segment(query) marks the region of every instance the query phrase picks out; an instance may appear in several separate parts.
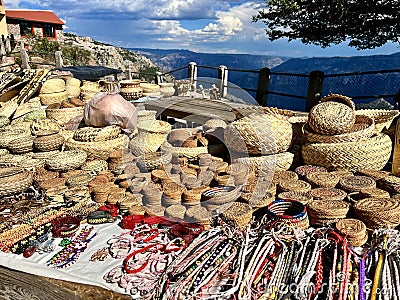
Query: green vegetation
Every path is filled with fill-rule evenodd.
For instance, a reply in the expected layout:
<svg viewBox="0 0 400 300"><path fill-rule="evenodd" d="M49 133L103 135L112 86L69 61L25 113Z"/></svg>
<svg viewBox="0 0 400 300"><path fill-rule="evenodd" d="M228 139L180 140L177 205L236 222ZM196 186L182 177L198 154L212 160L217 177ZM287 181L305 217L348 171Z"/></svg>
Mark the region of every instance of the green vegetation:
<svg viewBox="0 0 400 300"><path fill-rule="evenodd" d="M339 0L266 0L266 9L259 10L257 15L253 16L253 22L261 21L267 26L266 33L271 41L286 37L290 40L300 39L304 44L315 44L322 47L327 47L333 44L349 41L349 46L358 49L372 49L383 45L388 42L400 43L399 21L400 17L400 0L353 0L349 1Z"/></svg>
<svg viewBox="0 0 400 300"><path fill-rule="evenodd" d="M87 65L89 62L91 57L91 53L90 51L76 46L70 45L64 45L62 48L62 55L64 64L76 66L77 65Z"/></svg>
<svg viewBox="0 0 400 300"><path fill-rule="evenodd" d="M148 68L144 68L139 71L139 74L133 74L132 73L133 77L136 77L140 79L144 79L149 82L151 82L154 80L156 73L157 72L161 70L157 67L146 67Z"/></svg>

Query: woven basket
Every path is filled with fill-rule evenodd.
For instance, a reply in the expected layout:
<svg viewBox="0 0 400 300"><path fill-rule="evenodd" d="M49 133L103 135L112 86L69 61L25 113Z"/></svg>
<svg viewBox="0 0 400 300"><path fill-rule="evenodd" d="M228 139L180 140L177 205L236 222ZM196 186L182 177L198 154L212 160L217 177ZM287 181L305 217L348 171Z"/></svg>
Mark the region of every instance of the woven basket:
<svg viewBox="0 0 400 300"><path fill-rule="evenodd" d="M272 181L275 183L278 183L282 181L292 180L299 180L298 175L296 172L292 171L285 171L275 170Z"/></svg>
<svg viewBox="0 0 400 300"><path fill-rule="evenodd" d="M28 136L28 134L23 130L15 130L13 131L4 131L0 132L0 147L2 148L6 148L10 142L16 139L20 139L19 138Z"/></svg>
<svg viewBox="0 0 400 300"><path fill-rule="evenodd" d="M21 168L2 168L0 176L0 196L7 196L17 194L25 191L32 185L33 181L33 172L26 172Z"/></svg>
<svg viewBox="0 0 400 300"><path fill-rule="evenodd" d="M210 187L206 186L201 186L199 187L184 191L182 195L182 203L186 204L184 205L193 204L199 204L201 200L202 196L202 193L208 189Z"/></svg>
<svg viewBox="0 0 400 300"><path fill-rule="evenodd" d="M14 139L8 143L7 147L10 152L18 154L27 153L33 151L33 142L34 138L29 136L24 136L26 137L20 137L16 139Z"/></svg>
<svg viewBox="0 0 400 300"><path fill-rule="evenodd" d="M366 241L368 237L366 225L361 221L356 219L347 218L339 221L335 224L336 229L343 235L345 236L349 244L354 247L359 247L363 245Z"/></svg>
<svg viewBox="0 0 400 300"><path fill-rule="evenodd" d="M192 161L197 160L197 157L199 154L208 153L208 148L206 147L198 147L194 148L182 147L172 147L172 154L179 157L184 157L188 158L189 161Z"/></svg>
<svg viewBox="0 0 400 300"><path fill-rule="evenodd" d="M112 152L122 149L126 148L128 143L128 136L120 134L120 136L114 139L110 140L95 142L82 142L71 139L66 140L65 145L65 150L80 150L85 151L89 160L99 159L103 160L107 160Z"/></svg>
<svg viewBox="0 0 400 300"><path fill-rule="evenodd" d="M400 224L400 202L396 199L367 198L356 202L353 207L355 215L360 219L362 219L366 224L368 228L375 229L385 227L390 227L392 228Z"/></svg>
<svg viewBox="0 0 400 300"><path fill-rule="evenodd" d="M69 177L66 181L66 185L72 187L81 185L83 186L87 186L89 182L90 182L95 178L94 176L87 173L81 173L83 174L78 174L74 176Z"/></svg>
<svg viewBox="0 0 400 300"><path fill-rule="evenodd" d="M302 128L308 142L323 143L336 143L345 142L356 141L371 137L376 132L375 128L375 124L374 120L370 117L362 115L357 115L356 118L355 124L345 133L334 135L327 135L319 134L314 132L306 125Z"/></svg>
<svg viewBox="0 0 400 300"><path fill-rule="evenodd" d="M240 230L246 228L250 223L252 219L252 212L253 212L250 205L243 203L237 202L233 202L228 208L223 211L221 215L224 220L229 224Z"/></svg>
<svg viewBox="0 0 400 300"><path fill-rule="evenodd" d="M359 169L368 169L381 170L389 160L392 148L392 142L389 136L382 134L365 140L354 142L327 144L320 143L316 144L305 143L302 147L302 155L305 163L323 166L329 169L346 168L352 171L355 171Z"/></svg>
<svg viewBox="0 0 400 300"><path fill-rule="evenodd" d="M143 144L143 153L147 153L156 152L159 148L166 140L167 135L171 130L171 125L164 121L156 120L150 124L151 126L146 125L142 127L138 125L137 143Z"/></svg>
<svg viewBox="0 0 400 300"><path fill-rule="evenodd" d="M292 191L303 192L303 193L307 192L311 190L311 185L308 183L304 181L300 180L292 180L294 181L289 180L287 181L281 181L278 185L279 190L283 192L288 191Z"/></svg>
<svg viewBox="0 0 400 300"><path fill-rule="evenodd" d="M396 176L388 176L384 178L383 178L378 181L378 187L385 190L386 191L393 195L396 194L400 194L400 178Z"/></svg>
<svg viewBox="0 0 400 300"><path fill-rule="evenodd" d="M288 152L285 152L274 155L268 155L256 157L251 157L237 158L235 161L248 166L250 171L251 170L259 173L263 171L269 172L273 172L276 170L281 170L286 171L291 167L293 160L295 154Z"/></svg>
<svg viewBox="0 0 400 300"><path fill-rule="evenodd" d="M61 128L61 126L53 120L48 118L42 118L44 119L39 119L35 120L31 123L30 130L31 128L31 133L35 135L40 132L43 131L50 131L59 132Z"/></svg>
<svg viewBox="0 0 400 300"><path fill-rule="evenodd" d="M372 188L376 188L376 181L371 178L367 176L353 176L351 177L347 177L341 178L339 182L339 186L344 190L348 192L359 192L362 190L370 189Z"/></svg>
<svg viewBox="0 0 400 300"><path fill-rule="evenodd" d="M64 80L59 78L50 78L52 79L48 79L43 83L41 88L40 91L41 94L48 94L57 93L65 91L66 84Z"/></svg>
<svg viewBox="0 0 400 300"><path fill-rule="evenodd" d="M112 126L108 126L101 128L88 127L80 128L74 131L73 139L77 141L84 142L97 142L111 140L116 138L120 135L121 131L121 127L114 125L110 125Z"/></svg>
<svg viewBox="0 0 400 300"><path fill-rule="evenodd" d="M345 200L347 193L344 191L340 189L334 188L315 188L310 191L309 194L314 200Z"/></svg>
<svg viewBox="0 0 400 300"><path fill-rule="evenodd" d="M138 111L138 117L137 126L146 127L151 126L152 122L153 122L157 119L156 118L157 111L153 110L140 110L142 111Z"/></svg>
<svg viewBox="0 0 400 300"><path fill-rule="evenodd" d="M313 172L307 175L306 176L306 180L314 187L319 187L334 188L338 183L340 179L340 177L334 174L326 172Z"/></svg>
<svg viewBox="0 0 400 300"><path fill-rule="evenodd" d="M80 116L78 115L83 115L84 109L84 107L75 107L73 108L53 109L46 109L46 114L47 118L51 119L60 125L64 125L65 124L75 117Z"/></svg>
<svg viewBox="0 0 400 300"><path fill-rule="evenodd" d="M51 170L56 171L66 171L73 170L78 168L84 164L87 158L87 155L85 151L79 150L73 150L69 151L65 151L58 154L50 158L45 161L46 166Z"/></svg>
<svg viewBox="0 0 400 300"><path fill-rule="evenodd" d="M356 113L358 115L362 115L370 117L374 119L376 132L379 133L384 129L389 129L390 126L395 118L399 115L399 111L397 110L391 110L371 109L365 109L361 110L357 110Z"/></svg>
<svg viewBox="0 0 400 300"><path fill-rule="evenodd" d="M309 222L307 213L306 208L303 203L293 200L276 200L271 203L267 206L267 210L268 214L274 222L278 222L283 223L289 226L302 229L302 230L306 230L309 226Z"/></svg>
<svg viewBox="0 0 400 300"><path fill-rule="evenodd" d="M48 105L46 106L53 104L60 104L64 101L68 99L68 93L65 89L64 91L55 93L41 94L39 94L39 95L42 105Z"/></svg>
<svg viewBox="0 0 400 300"><path fill-rule="evenodd" d="M140 83L140 87L142 88L144 93L152 93L159 92L160 88L161 87L157 84L150 83L146 83L142 82L144 83Z"/></svg>
<svg viewBox="0 0 400 300"><path fill-rule="evenodd" d="M257 155L275 154L287 151L291 143L292 137L292 127L285 117L278 115L272 115L266 114L262 115L253 114L233 122L227 126L224 132L224 137L225 143L228 149L239 153L245 153Z"/></svg>
<svg viewBox="0 0 400 300"><path fill-rule="evenodd" d="M174 205L172 205L167 208L166 207L165 213L166 217L179 219L183 220L185 217L186 211L186 207L182 205L178 204Z"/></svg>
<svg viewBox="0 0 400 300"><path fill-rule="evenodd" d="M53 151L58 149L63 145L65 140L63 136L57 133L52 132L50 131L48 135L44 135L39 133L39 135L35 137L33 141L33 145L35 149L46 152L47 151Z"/></svg>
<svg viewBox="0 0 400 300"><path fill-rule="evenodd" d="M210 188L202 193L203 203L205 203L213 205L219 205L231 202L233 202L239 198L240 196L240 188L238 187L225 186L222 186L218 187Z"/></svg>
<svg viewBox="0 0 400 300"><path fill-rule="evenodd" d="M227 123L224 120L220 119L209 119L211 120L207 120L203 125L203 129L205 132L209 131L214 130L217 128L221 128L225 129L227 127Z"/></svg>
<svg viewBox="0 0 400 300"><path fill-rule="evenodd" d="M349 203L343 201L337 200L313 200L307 204L307 211L309 215L311 224L318 224L320 220L332 220L332 221L345 218L348 212L350 207Z"/></svg>
<svg viewBox="0 0 400 300"><path fill-rule="evenodd" d="M356 175L361 175L370 177L375 180L377 181L385 178L391 175L391 173L387 171L378 170L364 169L359 169L358 171L357 169Z"/></svg>
<svg viewBox="0 0 400 300"><path fill-rule="evenodd" d="M158 152L146 154L138 159L137 164L140 169L145 172L153 170L171 162L172 157L172 153L168 151L160 151L162 152Z"/></svg>
<svg viewBox="0 0 400 300"><path fill-rule="evenodd" d="M308 191L307 193L294 191L290 191L288 192L283 192L278 194L277 197L278 199L287 200L292 200L300 202L305 205L311 201L313 200L313 198Z"/></svg>
<svg viewBox="0 0 400 300"><path fill-rule="evenodd" d="M91 174L101 172L99 171L104 171L108 169L108 165L107 161L103 160L91 160L93 161L88 161L81 166L81 169Z"/></svg>

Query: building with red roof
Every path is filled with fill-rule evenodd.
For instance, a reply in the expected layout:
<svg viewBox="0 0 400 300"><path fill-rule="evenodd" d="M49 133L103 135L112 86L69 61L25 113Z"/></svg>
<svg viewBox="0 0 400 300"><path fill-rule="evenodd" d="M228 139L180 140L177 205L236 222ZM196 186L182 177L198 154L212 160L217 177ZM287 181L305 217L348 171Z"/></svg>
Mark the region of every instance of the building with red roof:
<svg viewBox="0 0 400 300"><path fill-rule="evenodd" d="M16 40L31 35L37 35L62 42L64 40L63 29L64 22L56 15L52 11L44 10L24 10L20 9L16 10L6 9L5 12L8 34L13 35Z"/></svg>

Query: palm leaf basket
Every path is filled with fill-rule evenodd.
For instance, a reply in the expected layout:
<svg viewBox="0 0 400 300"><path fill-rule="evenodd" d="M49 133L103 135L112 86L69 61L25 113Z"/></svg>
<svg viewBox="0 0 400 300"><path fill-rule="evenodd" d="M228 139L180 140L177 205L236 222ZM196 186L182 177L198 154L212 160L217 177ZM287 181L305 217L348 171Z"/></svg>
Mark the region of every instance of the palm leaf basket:
<svg viewBox="0 0 400 300"><path fill-rule="evenodd" d="M68 171L76 169L83 165L87 159L87 155L85 151L81 150L71 150L69 151L65 151L51 157L45 161L46 167L53 171Z"/></svg>
<svg viewBox="0 0 400 300"><path fill-rule="evenodd" d="M348 132L340 134L334 135L328 135L320 134L313 132L308 125L303 126L303 131L305 135L308 142L325 143L334 143L356 141L371 137L376 132L374 119L370 117L362 115L357 115L355 124L350 128Z"/></svg>
<svg viewBox="0 0 400 300"><path fill-rule="evenodd" d="M389 129L390 126L395 118L399 115L399 111L397 110L392 110L370 109L361 109L363 110L358 110L356 111L356 115L362 115L370 117L374 119L376 132L378 133L382 132L383 129Z"/></svg>
<svg viewBox="0 0 400 300"><path fill-rule="evenodd" d="M292 137L292 126L285 117L275 114L267 114L259 115L254 113L239 120L233 122L225 128L224 134L224 138L227 148L232 151L240 153L247 153L251 155L263 155L280 153L287 151L291 143Z"/></svg>
<svg viewBox="0 0 400 300"><path fill-rule="evenodd" d="M83 115L84 111L84 107L83 106L79 107L70 108L56 109L46 109L46 117L53 120L60 125L64 125L65 124L75 117L81 115Z"/></svg>
<svg viewBox="0 0 400 300"><path fill-rule="evenodd" d="M65 150L82 150L86 152L89 160L99 159L106 160L108 159L111 153L120 149L126 148L128 143L128 137L125 135L121 135L114 139L104 141L94 142L83 142L77 141L72 138L68 139L65 143Z"/></svg>
<svg viewBox="0 0 400 300"><path fill-rule="evenodd" d="M284 152L278 154L261 156L249 157L237 158L236 161L240 163L249 167L249 170L253 170L257 173L265 171L269 171L273 172L276 170L286 171L290 168L293 162L294 154L289 152Z"/></svg>
<svg viewBox="0 0 400 300"><path fill-rule="evenodd" d="M389 136L381 133L380 135L360 141L354 142L332 143L307 143L302 146L302 155L305 163L307 164L323 166L330 170L337 169L348 169L352 171L355 171L359 169L365 169L382 170L387 163L389 161L392 149L392 142Z"/></svg>
<svg viewBox="0 0 400 300"><path fill-rule="evenodd" d="M1 170L0 179L0 196L6 196L16 194L23 192L31 186L33 182L33 172L26 172L21 168L5 168Z"/></svg>

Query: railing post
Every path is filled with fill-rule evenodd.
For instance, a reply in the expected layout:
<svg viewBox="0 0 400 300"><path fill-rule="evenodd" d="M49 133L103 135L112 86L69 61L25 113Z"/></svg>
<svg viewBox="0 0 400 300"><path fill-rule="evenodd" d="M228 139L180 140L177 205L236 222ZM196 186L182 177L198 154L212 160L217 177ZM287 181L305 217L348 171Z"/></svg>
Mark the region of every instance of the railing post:
<svg viewBox="0 0 400 300"><path fill-rule="evenodd" d="M128 67L125 71L125 78L128 80L132 80L132 76L130 68Z"/></svg>
<svg viewBox="0 0 400 300"><path fill-rule="evenodd" d="M190 62L188 66L188 77L190 82L191 88L192 89L195 91L197 90L197 64L194 62Z"/></svg>
<svg viewBox="0 0 400 300"><path fill-rule="evenodd" d="M162 82L162 73L158 71L157 71L155 75L155 84L163 83Z"/></svg>
<svg viewBox="0 0 400 300"><path fill-rule="evenodd" d="M11 41L9 37L7 37L5 43L6 52L8 52L8 53L12 51L11 45Z"/></svg>
<svg viewBox="0 0 400 300"><path fill-rule="evenodd" d="M222 65L221 64L218 68L218 86L220 93L220 97L222 98L226 97L228 88L228 69L226 66Z"/></svg>
<svg viewBox="0 0 400 300"><path fill-rule="evenodd" d="M324 76L324 72L320 71L312 71L309 76L309 80L307 96L306 105L306 111L310 111L312 107L316 105L319 101L321 98L323 87Z"/></svg>
<svg viewBox="0 0 400 300"><path fill-rule="evenodd" d="M268 93L270 84L271 70L268 68L261 68L259 72L257 87L256 100L258 104L264 107L268 106L267 105L268 97Z"/></svg>
<svg viewBox="0 0 400 300"><path fill-rule="evenodd" d="M21 65L22 69L30 69L29 62L29 57L27 51L23 48L20 50L21 54Z"/></svg>
<svg viewBox="0 0 400 300"><path fill-rule="evenodd" d="M6 51L4 42L2 41L0 41L0 56L4 56L6 55Z"/></svg>
<svg viewBox="0 0 400 300"><path fill-rule="evenodd" d="M63 67L63 65L62 52L60 51L55 51L55 63L57 68L59 68Z"/></svg>

